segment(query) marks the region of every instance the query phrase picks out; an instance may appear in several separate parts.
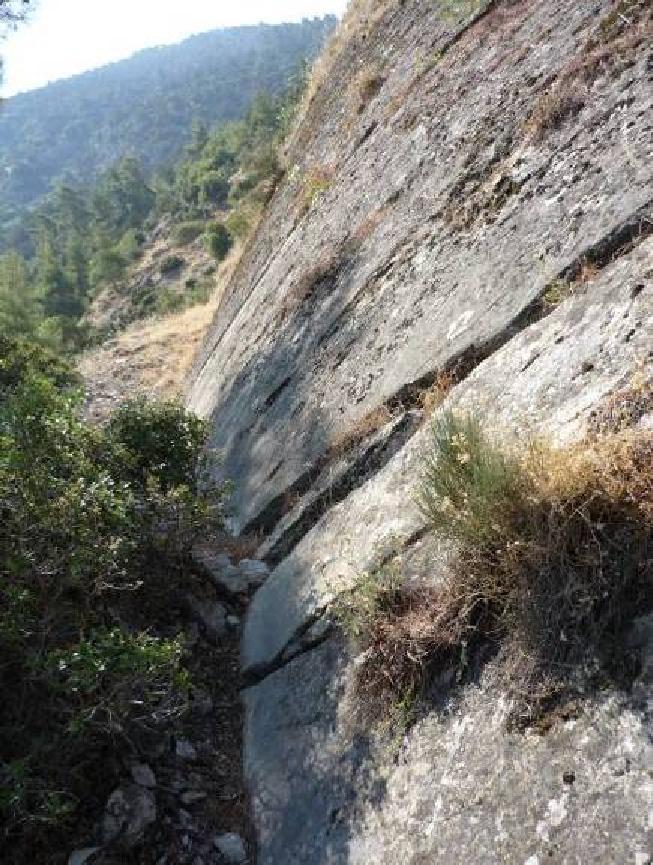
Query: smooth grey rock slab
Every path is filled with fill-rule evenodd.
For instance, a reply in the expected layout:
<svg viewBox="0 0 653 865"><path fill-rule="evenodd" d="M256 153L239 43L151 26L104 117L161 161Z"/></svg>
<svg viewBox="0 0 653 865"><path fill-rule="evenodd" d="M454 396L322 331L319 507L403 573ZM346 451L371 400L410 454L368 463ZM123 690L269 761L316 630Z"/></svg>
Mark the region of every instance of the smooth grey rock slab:
<svg viewBox="0 0 653 865"><path fill-rule="evenodd" d="M441 408L477 413L491 434L517 438L543 434L560 441L582 434L590 412L611 392L627 383L634 373L651 370L650 348L653 343L653 239L648 240L606 269L585 291L559 305L550 315L527 328L479 366L460 386L454 388ZM425 526L413 499L421 460L430 435L428 426L417 433L379 473L337 505L330 509L272 574L254 598L244 627L243 662L246 671L257 672L273 662L295 635L384 553L404 542Z"/></svg>
<svg viewBox="0 0 653 865"><path fill-rule="evenodd" d="M642 710L618 693L589 700L579 718L556 724L547 734L506 732L505 722L509 704L490 665L477 686L469 687L453 712L428 715L409 731L398 753L374 745L351 721L346 693L352 666L333 640L295 659L246 692L245 770L258 834L258 865L448 865L514 865L554 862L563 865L646 863L649 852L650 809L653 801L651 726Z"/></svg>
<svg viewBox="0 0 653 865"><path fill-rule="evenodd" d="M223 473L234 480L234 526L240 531L311 469L339 435L419 378L504 336L547 285L651 201L650 118L653 107L647 40L631 50L623 66L607 61L586 86L579 72L582 105L539 138L529 133L529 118L550 95L551 84L585 59L587 41L614 6L612 0L598 0L592 6L569 0L518 2L507 13L500 2L439 60L438 52L451 41L466 15L424 16L423 0L406 0L375 38L344 51L314 106L284 182L271 202L232 283L198 364L188 397L191 407L213 421L212 443L224 454ZM384 87L360 115L348 116L341 82L354 81L363 67L383 70ZM326 166L332 174L328 188L302 218L296 208L310 174ZM301 301L301 288L323 263L326 274Z"/></svg>
<svg viewBox="0 0 653 865"><path fill-rule="evenodd" d="M346 817L356 797L358 772L367 749L364 742L341 745L338 739L338 712L346 681L340 674L343 657L335 641L300 656L259 684L243 691L246 710L244 770L252 811L258 834L258 865L309 865L320 862L344 862L348 841Z"/></svg>

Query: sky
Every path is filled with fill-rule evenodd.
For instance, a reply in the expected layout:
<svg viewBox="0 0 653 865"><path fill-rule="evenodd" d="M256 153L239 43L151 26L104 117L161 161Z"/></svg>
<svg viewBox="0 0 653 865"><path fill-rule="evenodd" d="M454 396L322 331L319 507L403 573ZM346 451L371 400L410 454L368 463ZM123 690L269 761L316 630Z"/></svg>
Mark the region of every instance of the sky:
<svg viewBox="0 0 653 865"><path fill-rule="evenodd" d="M4 80L1 92L5 97L124 58L145 47L177 42L193 34L221 27L268 22L294 21L330 13L342 15L348 0L39 0L28 22L9 35L4 43L0 44L0 51L4 57Z"/></svg>

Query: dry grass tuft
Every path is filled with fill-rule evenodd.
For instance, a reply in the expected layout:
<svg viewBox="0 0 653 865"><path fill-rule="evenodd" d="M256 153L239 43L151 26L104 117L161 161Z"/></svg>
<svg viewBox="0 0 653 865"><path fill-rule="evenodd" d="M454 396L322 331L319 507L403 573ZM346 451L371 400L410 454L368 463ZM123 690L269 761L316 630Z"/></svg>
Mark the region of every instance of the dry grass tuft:
<svg viewBox="0 0 653 865"><path fill-rule="evenodd" d="M220 536L214 546L219 546L224 552L228 554L233 561L238 562L244 559L255 559L257 556L257 551L263 541L263 533L252 533L250 534L235 536L227 534Z"/></svg>
<svg viewBox="0 0 653 865"><path fill-rule="evenodd" d="M378 94L381 90L386 80L377 68L373 67L366 67L357 75L353 82L350 92L350 101L353 111L357 114L362 114L367 106Z"/></svg>
<svg viewBox="0 0 653 865"><path fill-rule="evenodd" d="M452 371L441 371L431 386L422 391L419 398L420 406L425 421L431 417L436 408L440 406L452 388L456 383L456 377Z"/></svg>
<svg viewBox="0 0 653 865"><path fill-rule="evenodd" d="M567 66L553 85L538 101L526 123L526 130L537 140L542 140L549 131L559 127L570 117L582 110L588 95L588 88L602 74L618 74L635 62L637 49L643 44L648 44L653 36L653 8L648 0L621 0L599 23L597 30L580 52Z"/></svg>
<svg viewBox="0 0 653 865"><path fill-rule="evenodd" d="M390 209L387 204L374 210L364 219L357 226L351 234L350 241L350 245L354 248L359 248L365 241L371 237L384 220L388 214Z"/></svg>
<svg viewBox="0 0 653 865"><path fill-rule="evenodd" d="M568 118L580 112L585 104L586 95L577 84L565 79L557 82L537 101L526 123L526 129L537 142L543 140L547 133L562 126Z"/></svg>
<svg viewBox="0 0 653 865"><path fill-rule="evenodd" d="M306 173L302 181L300 193L297 206L298 216L300 217L306 214L314 205L328 190L332 184L335 173L335 167L330 165L315 166Z"/></svg>
<svg viewBox="0 0 653 865"><path fill-rule="evenodd" d="M375 433L392 420L393 416L388 407L384 405L379 405L357 420L352 426L336 435L332 440L328 449L328 459L338 458L350 450L366 438Z"/></svg>
<svg viewBox="0 0 653 865"><path fill-rule="evenodd" d="M354 42L366 42L380 25L387 14L401 5L402 0L351 0L340 23L314 64L309 78L305 94L285 150L287 154L306 143L312 131L313 118L317 119L319 112L315 110L318 95L327 88L328 82L338 79L333 70L347 47Z"/></svg>
<svg viewBox="0 0 653 865"><path fill-rule="evenodd" d="M612 433L618 433L628 428L636 426L642 418L649 414L653 415L653 380L647 375L646 370L642 369L636 373L632 381L628 386L617 391L595 409L590 418L588 426L590 435L599 436Z"/></svg>
<svg viewBox="0 0 653 865"><path fill-rule="evenodd" d="M513 698L512 723L532 724L552 706L593 684L601 684L623 675L627 667L622 635L629 622L651 605L651 555L653 551L653 432L633 430L599 437L560 450L538 443L520 452L505 451L486 439L477 421L446 413L434 423L432 444L425 460L417 499L432 528L456 547L449 572L437 588L407 588L384 575L365 578L362 591L349 597L342 621L364 651L356 669L359 690L367 705L381 707L411 691L423 689L436 670L465 668L469 654L485 646L499 653L506 684Z"/></svg>
<svg viewBox="0 0 653 865"><path fill-rule="evenodd" d="M343 264L339 249L324 252L318 261L312 266L302 272L298 280L292 284L284 300L282 314L284 319L297 310L317 292L321 286L327 286L334 282Z"/></svg>

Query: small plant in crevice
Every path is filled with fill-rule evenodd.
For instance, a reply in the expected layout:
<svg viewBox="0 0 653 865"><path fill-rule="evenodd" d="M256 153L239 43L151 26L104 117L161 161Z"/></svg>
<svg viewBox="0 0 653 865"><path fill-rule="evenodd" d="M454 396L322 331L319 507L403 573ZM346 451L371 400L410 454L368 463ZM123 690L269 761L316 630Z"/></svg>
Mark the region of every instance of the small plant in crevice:
<svg viewBox="0 0 653 865"><path fill-rule="evenodd" d="M376 577L364 603L358 598L348 606L356 626L346 626L363 650L357 668L357 687L366 703L380 705L414 689L424 691L437 673L461 669L473 655L489 650L497 654L504 683L512 699L511 724L532 724L555 705L589 689L627 680L634 670L624 646L624 633L633 618L651 607L651 555L653 551L653 433L643 430L629 430L593 438L560 449L538 442L521 449L504 448L491 441L474 418L445 413L436 419L418 487L418 502L432 529L454 549L439 583L427 586L403 585L396 578Z"/></svg>
<svg viewBox="0 0 653 865"><path fill-rule="evenodd" d="M386 80L378 68L371 66L363 69L355 78L350 95L350 100L352 108L357 114L362 114L368 105L380 92Z"/></svg>
<svg viewBox="0 0 653 865"><path fill-rule="evenodd" d="M372 409L357 420L349 427L333 436L329 444L327 454L329 458L336 459L342 456L370 436L377 432L393 420L393 415L387 405L383 404Z"/></svg>
<svg viewBox="0 0 653 865"><path fill-rule="evenodd" d="M438 14L445 20L452 21L467 17L474 16L486 9L490 4L490 0L438 0L437 5Z"/></svg>
<svg viewBox="0 0 653 865"><path fill-rule="evenodd" d="M332 184L335 173L335 168L330 165L318 165L310 169L305 175L302 180L300 194L298 202L298 214L300 217L308 213L318 200L328 191Z"/></svg>
<svg viewBox="0 0 653 865"><path fill-rule="evenodd" d="M439 590L430 586L406 587L402 582L398 569L390 563L360 577L352 590L339 596L333 606L333 615L344 633L359 652L355 662L359 718L366 723L398 733L407 724L418 697L426 687L430 672L437 660L445 661L436 648L440 639L438 613L441 607Z"/></svg>
<svg viewBox="0 0 653 865"><path fill-rule="evenodd" d="M580 112L583 108L587 97L575 81L563 79L556 83L538 99L526 123L526 129L537 142L542 141L550 131L560 128L566 120Z"/></svg>

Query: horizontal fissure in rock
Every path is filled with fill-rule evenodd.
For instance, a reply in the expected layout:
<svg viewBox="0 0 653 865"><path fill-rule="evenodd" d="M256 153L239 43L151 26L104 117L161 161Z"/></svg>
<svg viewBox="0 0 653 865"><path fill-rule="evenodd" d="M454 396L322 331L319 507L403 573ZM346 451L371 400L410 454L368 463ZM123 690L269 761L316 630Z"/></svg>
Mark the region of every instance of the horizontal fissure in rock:
<svg viewBox="0 0 653 865"><path fill-rule="evenodd" d="M421 410L424 392L432 388L440 377L448 380L451 387L461 384L478 366L524 330L552 312L555 306L542 301L555 283L572 284L581 278L585 267L590 266L597 273L621 256L629 252L653 232L652 202L648 202L624 220L600 240L586 248L545 285L537 297L526 306L499 332L481 344L472 344L454 356L445 364L429 370L413 381L406 383L380 405L376 410L387 409L389 417L408 417L409 413ZM419 424L402 424L382 446L365 446L378 431L362 436L352 435L347 452L353 455L351 464L334 485L329 486L304 508L266 554L266 559L274 566L283 560L327 511L378 472L397 449L405 444L418 429ZM268 503L243 529L244 534L272 534L275 528L292 511L293 503L304 498L325 470L348 455L328 449L292 484Z"/></svg>

